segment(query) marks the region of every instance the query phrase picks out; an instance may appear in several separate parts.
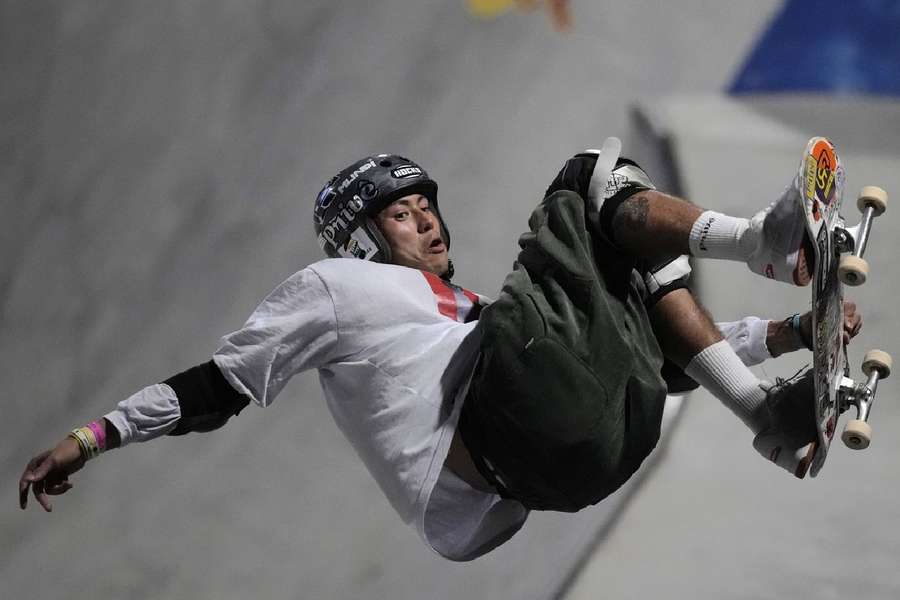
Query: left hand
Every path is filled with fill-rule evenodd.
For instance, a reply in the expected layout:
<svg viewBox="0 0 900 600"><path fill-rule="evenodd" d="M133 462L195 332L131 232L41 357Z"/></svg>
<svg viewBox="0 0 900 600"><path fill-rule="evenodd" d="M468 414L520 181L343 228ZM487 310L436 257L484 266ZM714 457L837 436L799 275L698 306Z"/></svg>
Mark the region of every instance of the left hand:
<svg viewBox="0 0 900 600"><path fill-rule="evenodd" d="M857 311L857 307L854 302L845 300L843 303L844 313L843 340L844 344L848 344L852 338L858 334L862 326L862 315ZM810 311L801 315L800 322L800 331L803 338L804 342L809 342L808 346L812 347L812 312Z"/></svg>
<svg viewBox="0 0 900 600"><path fill-rule="evenodd" d="M857 312L857 308L854 302L848 301L844 301L844 323L843 340L846 345L850 340L858 334L862 326L862 318L861 314Z"/></svg>
<svg viewBox="0 0 900 600"><path fill-rule="evenodd" d="M78 443L70 437L66 437L55 448L41 452L32 458L28 463L19 481L19 500L20 508L24 510L27 505L29 488L32 488L36 500L46 512L52 512L52 505L48 496L60 495L65 493L73 487L68 476L84 467L85 460L82 456Z"/></svg>

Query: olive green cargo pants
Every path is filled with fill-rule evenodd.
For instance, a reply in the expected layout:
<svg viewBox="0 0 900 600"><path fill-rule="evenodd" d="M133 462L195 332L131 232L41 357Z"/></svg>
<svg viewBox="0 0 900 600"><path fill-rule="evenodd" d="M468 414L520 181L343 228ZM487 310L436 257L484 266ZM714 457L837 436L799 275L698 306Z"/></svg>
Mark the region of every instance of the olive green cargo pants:
<svg viewBox="0 0 900 600"><path fill-rule="evenodd" d="M634 269L637 261L614 247L597 226L587 223L583 199L573 192L558 191L545 198L529 219L530 230L518 240L522 248L513 271L506 278L499 298L483 311L478 323L482 333L481 356L460 418L460 433L479 470L506 497L518 498L528 509L574 511L596 503L615 491L636 471L658 441L667 386L659 373L664 360L643 304L643 281Z"/></svg>

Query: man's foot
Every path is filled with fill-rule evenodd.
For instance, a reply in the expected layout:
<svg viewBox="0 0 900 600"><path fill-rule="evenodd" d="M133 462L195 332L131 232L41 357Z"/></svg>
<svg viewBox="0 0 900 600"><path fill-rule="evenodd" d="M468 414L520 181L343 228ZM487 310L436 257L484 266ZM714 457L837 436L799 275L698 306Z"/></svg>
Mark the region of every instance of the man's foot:
<svg viewBox="0 0 900 600"><path fill-rule="evenodd" d="M760 385L767 391L766 403L759 409L768 413L768 424L759 431L753 441L753 446L761 455L799 478L804 478L812 461L818 442L813 405L814 391L813 370L809 369L804 373L787 380L777 380L775 384L764 382Z"/></svg>
<svg viewBox="0 0 900 600"><path fill-rule="evenodd" d="M804 286L809 284L812 279L814 263L814 250L807 234L806 218L800 194L799 180L795 180L784 192L780 198L751 218L746 235L756 238L756 248L746 261L751 270L768 278Z"/></svg>

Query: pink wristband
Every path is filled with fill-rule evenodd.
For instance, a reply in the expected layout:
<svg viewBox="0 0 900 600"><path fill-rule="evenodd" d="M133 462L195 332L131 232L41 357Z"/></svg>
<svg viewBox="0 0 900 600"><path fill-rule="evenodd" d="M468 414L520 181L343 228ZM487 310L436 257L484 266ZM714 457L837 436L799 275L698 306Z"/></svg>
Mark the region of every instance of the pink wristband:
<svg viewBox="0 0 900 600"><path fill-rule="evenodd" d="M92 421L86 426L93 432L97 442L100 452L105 451L106 447L106 441L105 428L100 422L96 421Z"/></svg>

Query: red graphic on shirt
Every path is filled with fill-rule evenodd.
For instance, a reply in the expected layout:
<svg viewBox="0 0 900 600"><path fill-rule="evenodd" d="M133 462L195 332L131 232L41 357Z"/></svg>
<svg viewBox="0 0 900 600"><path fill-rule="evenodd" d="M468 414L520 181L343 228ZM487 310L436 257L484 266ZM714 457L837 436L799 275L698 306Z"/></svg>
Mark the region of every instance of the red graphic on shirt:
<svg viewBox="0 0 900 600"><path fill-rule="evenodd" d="M422 271L425 277L437 299L438 309L441 314L455 320L457 319L457 305L455 295L451 289L438 277L431 273Z"/></svg>
<svg viewBox="0 0 900 600"><path fill-rule="evenodd" d="M432 273L421 271L436 297L438 310L442 315L459 322L466 322L467 318L473 309L479 304L477 295L467 290L449 283ZM460 307L460 300L467 305Z"/></svg>

